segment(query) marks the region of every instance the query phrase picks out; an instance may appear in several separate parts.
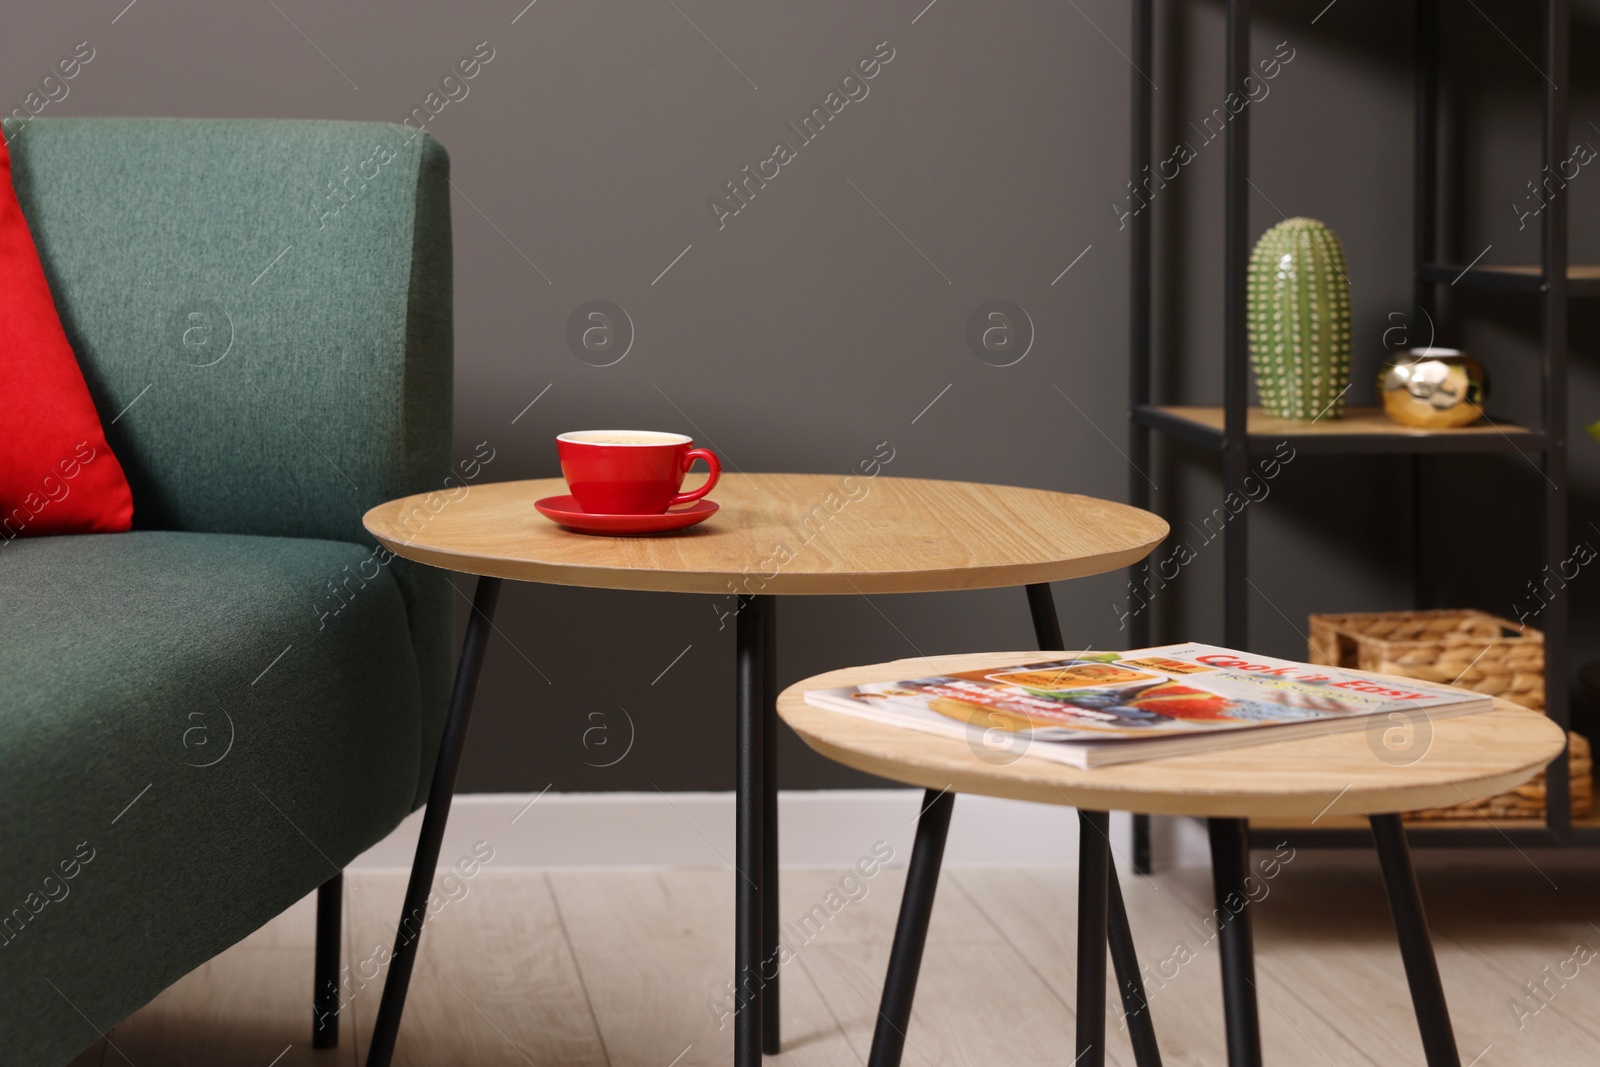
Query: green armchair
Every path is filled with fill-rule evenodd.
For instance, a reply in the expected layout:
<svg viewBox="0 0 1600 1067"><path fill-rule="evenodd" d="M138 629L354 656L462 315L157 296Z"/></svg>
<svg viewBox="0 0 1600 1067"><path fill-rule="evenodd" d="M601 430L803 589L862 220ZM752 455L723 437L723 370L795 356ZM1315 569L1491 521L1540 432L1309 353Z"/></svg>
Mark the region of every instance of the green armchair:
<svg viewBox="0 0 1600 1067"><path fill-rule="evenodd" d="M68 334L135 495L135 529L127 534L0 539L0 806L0 989L0 1064L61 1064L179 978L321 885L317 974L324 1045L338 1033L325 1014L337 1005L339 872L425 799L450 687L452 592L445 576L377 552L361 527L362 512L385 499L442 486L451 469L451 248L447 155L432 138L385 124L285 121L39 119L22 128L11 147L16 185Z"/></svg>

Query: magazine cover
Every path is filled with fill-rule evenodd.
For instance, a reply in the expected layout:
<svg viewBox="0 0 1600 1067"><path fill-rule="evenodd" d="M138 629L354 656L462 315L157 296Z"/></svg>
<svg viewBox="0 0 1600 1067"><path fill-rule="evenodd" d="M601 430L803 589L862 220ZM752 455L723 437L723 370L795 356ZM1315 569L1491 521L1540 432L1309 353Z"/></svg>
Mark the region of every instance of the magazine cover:
<svg viewBox="0 0 1600 1067"><path fill-rule="evenodd" d="M1029 752L1082 766L1364 727L1372 716L1396 712L1463 714L1490 708L1490 698L1424 683L1265 657L1202 644L1180 644L1127 652L1084 653L1071 658L805 693L807 703L884 722L955 736L995 729L1047 744L1031 746Z"/></svg>

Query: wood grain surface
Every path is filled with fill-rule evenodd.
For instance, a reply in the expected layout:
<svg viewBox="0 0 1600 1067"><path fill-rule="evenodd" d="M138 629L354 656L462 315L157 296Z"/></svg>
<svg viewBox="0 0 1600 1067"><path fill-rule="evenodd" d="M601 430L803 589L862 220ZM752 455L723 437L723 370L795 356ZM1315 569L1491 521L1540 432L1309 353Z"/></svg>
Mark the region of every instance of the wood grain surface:
<svg viewBox="0 0 1600 1067"><path fill-rule="evenodd" d="M1083 770L1031 755L1001 758L985 752L978 729L970 739L957 739L874 722L805 704L803 691L929 676L954 671L1043 661L1072 653L1028 651L915 658L835 671L800 681L779 695L778 713L813 749L845 765L889 779L923 787L1103 810L1228 817L1327 817L1397 812L1485 798L1524 782L1564 750L1564 733L1546 717L1497 699L1491 711L1431 721L1431 738L1416 741L1422 755L1406 766L1379 756L1382 748L1363 730Z"/></svg>
<svg viewBox="0 0 1600 1067"><path fill-rule="evenodd" d="M396 555L451 570L513 579L583 587L729 594L851 594L976 589L1061 580L1119 569L1144 558L1169 532L1164 520L1134 507L1078 495L1015 487L888 477L729 473L711 496L722 510L699 526L669 534L627 537L580 534L558 526L535 511L535 500L567 492L562 479L490 483L389 501L364 516L367 530Z"/></svg>

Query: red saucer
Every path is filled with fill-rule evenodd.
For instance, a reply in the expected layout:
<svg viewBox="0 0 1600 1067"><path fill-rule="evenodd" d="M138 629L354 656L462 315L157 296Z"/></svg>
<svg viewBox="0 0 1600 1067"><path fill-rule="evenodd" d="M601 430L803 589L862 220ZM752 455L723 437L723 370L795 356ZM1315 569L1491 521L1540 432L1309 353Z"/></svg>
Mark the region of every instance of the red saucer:
<svg viewBox="0 0 1600 1067"><path fill-rule="evenodd" d="M592 514L582 511L573 496L568 494L543 498L535 502L535 507L541 514L563 526L580 532L613 535L627 535L663 532L688 527L702 522L718 510L719 505L708 499L701 499L689 505L655 514Z"/></svg>

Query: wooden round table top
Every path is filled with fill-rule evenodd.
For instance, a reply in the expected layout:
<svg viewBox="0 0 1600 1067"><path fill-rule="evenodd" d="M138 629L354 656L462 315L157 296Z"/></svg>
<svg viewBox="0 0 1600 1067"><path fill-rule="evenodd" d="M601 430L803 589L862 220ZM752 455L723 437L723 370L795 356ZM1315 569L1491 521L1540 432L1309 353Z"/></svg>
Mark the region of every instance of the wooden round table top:
<svg viewBox="0 0 1600 1067"><path fill-rule="evenodd" d="M534 501L567 492L562 478L491 483L388 501L366 512L364 526L382 545L399 556L453 571L571 586L702 593L825 594L916 592L1012 586L1074 578L1123 568L1144 558L1169 532L1161 518L1130 506L1073 494L986 484L884 477L726 473L711 496L721 509L698 526L667 534L618 537L577 533L559 526L535 511Z"/></svg>
<svg viewBox="0 0 1600 1067"><path fill-rule="evenodd" d="M914 658L823 673L789 687L778 697L778 713L813 749L840 763L885 778L927 788L1073 806L1090 810L1221 817L1302 818L1396 813L1481 799L1513 788L1529 779L1565 749L1565 732L1541 714L1496 698L1492 711L1431 720L1431 742L1417 740L1424 753L1406 766L1381 758L1366 729L1083 770L1037 756L981 758L981 731L969 741L883 724L806 704L803 691L922 677L946 672L1045 661L1072 653L1031 651Z"/></svg>

